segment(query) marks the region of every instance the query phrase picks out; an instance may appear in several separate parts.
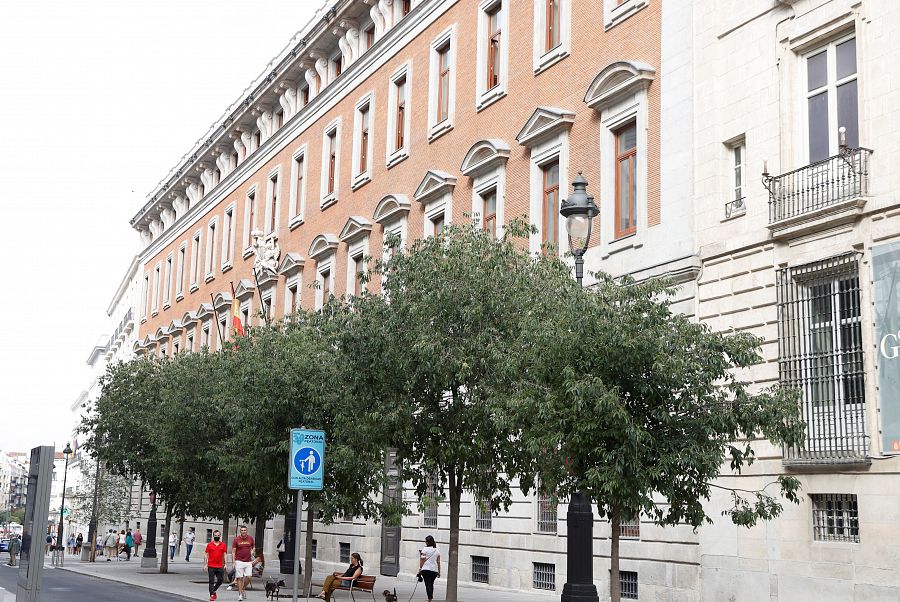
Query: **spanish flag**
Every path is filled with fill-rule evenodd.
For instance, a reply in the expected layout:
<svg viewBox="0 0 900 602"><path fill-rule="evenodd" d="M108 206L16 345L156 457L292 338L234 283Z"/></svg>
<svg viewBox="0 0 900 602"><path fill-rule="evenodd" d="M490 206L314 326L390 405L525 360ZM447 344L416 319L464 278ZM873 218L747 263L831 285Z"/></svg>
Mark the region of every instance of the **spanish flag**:
<svg viewBox="0 0 900 602"><path fill-rule="evenodd" d="M241 320L240 307L240 301L234 296L232 303L232 319L235 336L244 336L244 326Z"/></svg>

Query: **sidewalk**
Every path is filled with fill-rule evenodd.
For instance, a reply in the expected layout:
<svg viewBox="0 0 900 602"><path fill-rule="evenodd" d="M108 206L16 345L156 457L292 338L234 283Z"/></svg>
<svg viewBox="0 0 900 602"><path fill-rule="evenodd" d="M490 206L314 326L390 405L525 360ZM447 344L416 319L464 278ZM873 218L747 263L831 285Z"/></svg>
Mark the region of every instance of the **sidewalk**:
<svg viewBox="0 0 900 602"><path fill-rule="evenodd" d="M65 566L57 569L125 583L150 590L179 595L194 600L208 600L207 572L202 568L202 559L188 563L180 558L169 562L169 574L160 574L157 569L141 569L139 559L135 558L128 562L100 562L92 563L66 559ZM458 599L462 602L546 602L557 599L561 592L535 593L473 586L460 583L458 590ZM376 575L375 602L384 602L381 592L386 589L397 592L398 602L408 602L412 596L413 602L426 602L424 585L415 583L413 576L402 574L399 578ZM254 589L247 594L246 600L265 600L265 579L253 579ZM435 584L435 601L445 600L446 579L439 579ZM237 599L237 592L226 591L224 583L219 592L219 600L226 602ZM314 571L312 583L321 584L327 572ZM348 592L338 591L334 597L335 602L348 602ZM367 593L356 594L356 602L371 602L371 597ZM291 589L282 587L281 599L290 599ZM313 586L313 594L317 593L321 588ZM267 578L274 577L270 573Z"/></svg>

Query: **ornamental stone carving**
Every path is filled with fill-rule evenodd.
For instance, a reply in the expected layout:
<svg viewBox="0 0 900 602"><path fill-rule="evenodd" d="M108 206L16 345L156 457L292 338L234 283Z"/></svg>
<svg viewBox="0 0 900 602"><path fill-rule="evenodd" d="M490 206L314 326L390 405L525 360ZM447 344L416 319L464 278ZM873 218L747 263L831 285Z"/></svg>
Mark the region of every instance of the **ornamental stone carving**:
<svg viewBox="0 0 900 602"><path fill-rule="evenodd" d="M280 256L280 247L277 241L277 237L273 232L265 237L263 232L259 230L253 230L252 235L253 242L252 247L255 255L254 270L259 278L265 273L277 273Z"/></svg>

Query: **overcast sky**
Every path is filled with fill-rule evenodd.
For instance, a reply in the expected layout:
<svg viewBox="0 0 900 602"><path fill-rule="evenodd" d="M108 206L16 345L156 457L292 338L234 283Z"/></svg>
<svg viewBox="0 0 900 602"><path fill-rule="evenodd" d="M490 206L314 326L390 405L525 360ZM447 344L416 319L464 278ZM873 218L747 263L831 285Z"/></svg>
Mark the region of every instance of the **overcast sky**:
<svg viewBox="0 0 900 602"><path fill-rule="evenodd" d="M75 423L70 407L92 376L85 362L98 337L108 331L105 311L138 246L138 234L127 224L156 185L315 13L322 0L215 0L85 0L29 0L22 2L0 0L0 207L0 269L3 287L0 303L0 450L27 450L42 443L63 445Z"/></svg>

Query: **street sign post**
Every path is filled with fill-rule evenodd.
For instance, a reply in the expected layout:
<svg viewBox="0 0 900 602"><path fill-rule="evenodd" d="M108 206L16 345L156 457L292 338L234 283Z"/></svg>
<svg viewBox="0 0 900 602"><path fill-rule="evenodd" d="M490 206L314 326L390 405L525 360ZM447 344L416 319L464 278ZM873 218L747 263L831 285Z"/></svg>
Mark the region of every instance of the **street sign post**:
<svg viewBox="0 0 900 602"><path fill-rule="evenodd" d="M16 601L21 602L34 602L40 598L41 577L44 563L44 539L48 532L47 527L55 448L51 446L34 447L31 451L27 490L25 516L19 569L17 577L17 586Z"/></svg>
<svg viewBox="0 0 900 602"><path fill-rule="evenodd" d="M322 490L324 485L325 441L325 433L319 430L299 429L292 429L290 435L289 472L289 488L297 491L294 549L293 584L292 602L298 601L300 575L299 560L301 532L301 513L303 494L303 490Z"/></svg>

